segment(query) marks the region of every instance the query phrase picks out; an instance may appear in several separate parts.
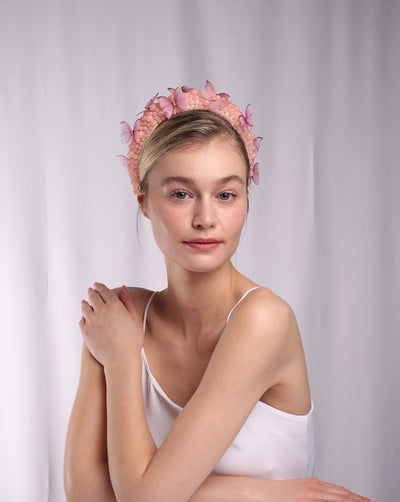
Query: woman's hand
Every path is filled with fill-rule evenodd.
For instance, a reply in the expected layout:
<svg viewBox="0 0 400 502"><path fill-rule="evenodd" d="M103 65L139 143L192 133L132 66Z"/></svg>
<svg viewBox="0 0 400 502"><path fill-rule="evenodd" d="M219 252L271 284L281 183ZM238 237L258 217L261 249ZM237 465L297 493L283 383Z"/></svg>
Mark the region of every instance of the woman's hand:
<svg viewBox="0 0 400 502"><path fill-rule="evenodd" d="M82 300L81 310L83 315L79 323L82 335L92 355L104 366L112 361L131 356L134 351L140 350L144 342L141 318L137 308L127 289L123 287L119 297L102 283L93 283L96 289L88 288L89 304L86 300Z"/></svg>
<svg viewBox="0 0 400 502"><path fill-rule="evenodd" d="M264 488L263 493L260 493L259 500L263 502L377 502L356 494L340 486L330 483L324 482L318 479L311 477L312 478L291 479L287 480L267 481L268 486Z"/></svg>

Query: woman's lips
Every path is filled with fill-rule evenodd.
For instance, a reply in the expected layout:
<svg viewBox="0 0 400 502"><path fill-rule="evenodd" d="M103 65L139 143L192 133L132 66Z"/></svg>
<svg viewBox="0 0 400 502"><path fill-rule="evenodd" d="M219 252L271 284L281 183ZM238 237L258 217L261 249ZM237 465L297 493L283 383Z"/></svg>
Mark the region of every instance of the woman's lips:
<svg viewBox="0 0 400 502"><path fill-rule="evenodd" d="M187 245L192 248L202 250L208 250L216 248L216 247L222 242L214 239L194 239L196 240L185 241L183 242Z"/></svg>

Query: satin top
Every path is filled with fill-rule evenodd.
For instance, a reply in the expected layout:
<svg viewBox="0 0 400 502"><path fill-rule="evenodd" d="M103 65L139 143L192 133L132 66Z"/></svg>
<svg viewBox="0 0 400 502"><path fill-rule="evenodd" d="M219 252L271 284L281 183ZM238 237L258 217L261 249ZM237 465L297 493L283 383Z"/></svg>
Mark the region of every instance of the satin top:
<svg viewBox="0 0 400 502"><path fill-rule="evenodd" d="M314 437L312 421L313 403L309 412L305 415L296 415L285 412L259 401L258 401L235 438L213 470L210 474L215 475L233 475L275 480L309 477L314 475ZM145 353L142 346L142 385L146 419L155 444L159 449L171 426L183 408L174 403L163 390L152 374ZM147 314L149 306L156 292L153 292L146 305L143 318L143 333L145 333ZM241 297L228 314L226 322L228 322L231 314L236 306L242 301L249 292L259 286L250 289Z"/></svg>

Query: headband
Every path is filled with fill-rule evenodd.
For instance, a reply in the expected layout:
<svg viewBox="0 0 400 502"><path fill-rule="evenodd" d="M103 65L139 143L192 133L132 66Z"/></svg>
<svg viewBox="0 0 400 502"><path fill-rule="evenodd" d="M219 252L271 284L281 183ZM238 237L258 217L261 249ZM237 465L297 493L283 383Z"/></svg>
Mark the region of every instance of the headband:
<svg viewBox="0 0 400 502"><path fill-rule="evenodd" d="M167 89L171 92L169 96L158 96L158 92L145 106L145 110L137 114L142 116L135 121L133 130L127 121L121 121L121 137L122 143L129 143L129 150L127 156L117 155L123 165L128 171L135 195L141 192L140 186L139 159L145 141L150 134L157 125L175 115L188 110L209 110L223 117L233 126L243 139L250 162L250 179L258 186L259 180L258 162L254 163L263 137L256 137L251 129L253 125L253 116L249 103L243 115L238 106L229 101L229 95L225 93L216 94L213 84L207 80L203 91L185 86Z"/></svg>

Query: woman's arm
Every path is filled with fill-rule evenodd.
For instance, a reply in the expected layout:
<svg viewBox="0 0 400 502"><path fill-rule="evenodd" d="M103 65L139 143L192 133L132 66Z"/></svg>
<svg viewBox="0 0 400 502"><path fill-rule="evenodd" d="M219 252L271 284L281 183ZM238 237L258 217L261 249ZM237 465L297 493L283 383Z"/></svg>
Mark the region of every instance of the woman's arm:
<svg viewBox="0 0 400 502"><path fill-rule="evenodd" d="M80 380L67 431L64 461L64 488L68 502L117 502L111 483L109 471L106 438L106 384L103 366L93 357L84 341L82 349ZM202 484L191 498L189 502L253 502L248 494L249 484L253 485L255 481L251 478L230 476L209 476Z"/></svg>
<svg viewBox="0 0 400 502"><path fill-rule="evenodd" d="M197 491L187 502L225 501L240 502L377 502L358 495L340 486L330 483L324 482L315 478L307 478L283 480L264 480L256 478L244 477L237 477L236 482L236 491L232 491L232 484L235 477L214 476L209 476L204 483L204 489L199 497ZM224 490L224 484L227 489L232 494L232 498L226 497Z"/></svg>
<svg viewBox="0 0 400 502"><path fill-rule="evenodd" d="M129 466L132 458L139 454L142 445L136 443L137 448L133 451L128 447L134 445L134 434L139 434L148 427L144 417L140 428L141 411L135 405L133 414L129 403L135 403L141 387L135 389L135 365L132 360L131 371L125 364L106 370L107 388L107 408L112 411L108 415L111 426L109 430L109 443L112 447L110 452L120 463L114 463L114 471L110 472L118 502L136 502L157 500L191 502L316 502L369 502L369 499L358 495L342 487L313 478L282 480L264 480L250 477L230 476L207 476L192 495L179 494L180 487L185 486L190 474L175 471L175 465L171 460L168 475L174 475L178 482L175 493L171 489L171 484L159 480L156 486L139 485L148 471L148 466L140 479L138 469L130 469ZM149 457L142 459L142 464L135 459L136 465L143 465L151 455L151 449L146 446ZM164 458L159 461L164 462L159 471L168 471L167 463ZM172 429L185 411L186 406L173 424ZM190 452L185 458L193 458L189 447L183 454ZM168 438L168 434L159 450L154 450L159 453ZM145 445L146 435L140 437ZM209 422L208 427L212 427L212 421ZM139 477L139 481L135 487L135 482ZM138 427L131 427L134 422ZM136 419L131 422L132 415ZM157 458L155 453L152 458Z"/></svg>
<svg viewBox="0 0 400 502"><path fill-rule="evenodd" d="M111 483L108 462L106 435L106 384L103 366L94 358L83 341L79 385L71 414L67 432L64 459L64 489L68 502L117 502ZM210 475L202 484L191 498L189 502L253 502L249 489L253 488L256 480L252 478L232 476L214 476Z"/></svg>
<svg viewBox="0 0 400 502"><path fill-rule="evenodd" d="M126 353L105 360L105 371L107 391L107 438L111 480L118 500L144 502L158 500L176 502L189 500L204 481L237 435L250 413L265 390L274 384L278 373L293 355L297 333L293 333L292 319L287 304L279 300L271 304L270 299L259 290L252 294L253 299L250 305L246 299L239 305L222 335L212 355L202 380L192 397L180 413L171 427L159 450L155 446L148 427L145 415L141 379L142 360L139 345ZM103 285L100 290L106 305L102 304L100 314L104 319L108 308L113 316L118 305ZM96 313L93 317L93 325L99 322ZM103 340L106 335L103 329L101 335Z"/></svg>
<svg viewBox="0 0 400 502"><path fill-rule="evenodd" d="M103 366L92 356L84 342L82 350L81 371L80 381L69 424L65 451L64 466L64 483L65 491L68 502L117 502L111 483L107 458L106 435L106 423L105 392L106 386ZM236 476L217 476L209 475L188 500L190 502L263 502L285 500L296 500L302 493L316 491L319 482L315 480L290 480L285 483L273 481L266 481L255 478ZM360 498L355 500L368 500Z"/></svg>
<svg viewBox="0 0 400 502"><path fill-rule="evenodd" d="M79 384L71 414L67 432L64 456L64 489L68 502L92 501L101 502L116 502L109 475L107 459L106 428L106 387L103 367L92 355L88 349L85 342L83 342L81 361L81 368Z"/></svg>

